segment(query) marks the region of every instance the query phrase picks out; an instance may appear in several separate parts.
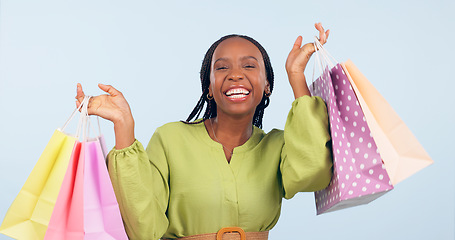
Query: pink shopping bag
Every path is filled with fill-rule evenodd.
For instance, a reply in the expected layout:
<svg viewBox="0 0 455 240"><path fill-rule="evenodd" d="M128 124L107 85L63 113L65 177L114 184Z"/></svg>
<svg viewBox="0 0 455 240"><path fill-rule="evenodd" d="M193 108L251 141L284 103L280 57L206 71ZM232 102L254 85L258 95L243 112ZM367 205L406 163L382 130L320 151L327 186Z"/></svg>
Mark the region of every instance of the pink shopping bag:
<svg viewBox="0 0 455 240"><path fill-rule="evenodd" d="M84 161L80 161L81 147L81 142L76 141L66 173L49 223L44 239L48 240L59 239L75 240L84 238L83 209L84 169Z"/></svg>
<svg viewBox="0 0 455 240"><path fill-rule="evenodd" d="M128 239L125 232L119 208L106 166L105 159L107 151L103 149L104 145L104 138L101 136L93 140L82 143L82 151L84 154L85 167L84 180L84 220L85 240L104 239Z"/></svg>
<svg viewBox="0 0 455 240"><path fill-rule="evenodd" d="M128 239L123 224L119 208L108 173L105 158L107 152L105 146L104 139L101 135L96 138L88 138L89 120L87 113L86 103L89 103L87 98L82 102L81 117L79 128L83 133L83 142L77 142L72 154L71 160L64 179L48 228L46 232L45 239L68 239L72 240L81 239L89 240L96 239Z"/></svg>
<svg viewBox="0 0 455 240"><path fill-rule="evenodd" d="M311 93L315 96L320 96L325 100L328 106L330 127L331 131L334 163L334 174L328 187L315 193L317 212L319 214L368 203L382 195L393 188L370 131L359 103L347 77L340 64L336 64L330 71L326 68L322 75L314 82L310 88Z"/></svg>

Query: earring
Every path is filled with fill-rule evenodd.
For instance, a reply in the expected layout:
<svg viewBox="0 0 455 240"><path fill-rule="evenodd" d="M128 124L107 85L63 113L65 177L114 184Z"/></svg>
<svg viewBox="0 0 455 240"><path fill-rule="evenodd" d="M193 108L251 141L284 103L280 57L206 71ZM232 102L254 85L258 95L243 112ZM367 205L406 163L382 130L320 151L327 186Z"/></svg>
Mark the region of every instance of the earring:
<svg viewBox="0 0 455 240"><path fill-rule="evenodd" d="M209 100L213 100L213 96L210 95L210 93L207 94L207 99Z"/></svg>
<svg viewBox="0 0 455 240"><path fill-rule="evenodd" d="M264 95L266 97L270 97L271 96L271 92L265 92Z"/></svg>

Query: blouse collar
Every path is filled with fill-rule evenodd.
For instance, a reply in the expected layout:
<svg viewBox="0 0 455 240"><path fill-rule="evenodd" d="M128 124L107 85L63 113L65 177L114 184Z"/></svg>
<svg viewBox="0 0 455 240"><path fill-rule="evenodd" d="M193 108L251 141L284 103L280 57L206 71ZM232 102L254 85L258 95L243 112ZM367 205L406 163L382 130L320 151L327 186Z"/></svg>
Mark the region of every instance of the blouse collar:
<svg viewBox="0 0 455 240"><path fill-rule="evenodd" d="M253 125L253 131L251 136L250 137L244 144L234 148L232 153L237 153L249 151L250 150L257 146L260 141L261 140L264 133L264 131ZM200 133L200 135L204 142L210 146L218 148L222 147L222 145L218 142L212 139L209 134L205 126L204 121L195 124L194 125L198 127L198 133ZM202 119L199 119L195 121L199 121Z"/></svg>

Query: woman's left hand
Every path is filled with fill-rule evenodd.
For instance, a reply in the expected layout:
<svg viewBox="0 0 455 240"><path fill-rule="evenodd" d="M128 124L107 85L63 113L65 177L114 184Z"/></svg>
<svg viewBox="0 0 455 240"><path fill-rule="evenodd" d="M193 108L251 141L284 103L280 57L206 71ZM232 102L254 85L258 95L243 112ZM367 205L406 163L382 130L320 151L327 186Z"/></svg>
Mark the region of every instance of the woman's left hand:
<svg viewBox="0 0 455 240"><path fill-rule="evenodd" d="M303 73L309 60L311 56L315 51L313 42L307 43L301 47L303 38L300 35L296 40L294 44L292 49L289 54L286 63L286 70L288 73ZM321 44L325 44L329 35L330 30L325 31L321 23L315 23L315 27L319 32L319 40Z"/></svg>
<svg viewBox="0 0 455 240"><path fill-rule="evenodd" d="M315 51L313 42L308 43L302 46L301 47L303 38L300 35L296 40L291 51L290 52L286 61L286 65L285 65L291 86L293 89L295 97L297 98L303 95L310 95L308 88L305 81L304 71L311 56ZM315 27L319 32L319 40L321 44L325 44L329 35L330 30L325 31L321 23L316 23Z"/></svg>

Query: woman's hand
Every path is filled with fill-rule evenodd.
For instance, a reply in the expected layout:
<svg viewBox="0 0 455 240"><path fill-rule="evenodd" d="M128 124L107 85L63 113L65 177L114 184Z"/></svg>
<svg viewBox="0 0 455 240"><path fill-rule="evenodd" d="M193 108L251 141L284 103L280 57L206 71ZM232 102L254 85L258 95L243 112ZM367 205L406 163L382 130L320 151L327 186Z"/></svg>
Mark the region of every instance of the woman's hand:
<svg viewBox="0 0 455 240"><path fill-rule="evenodd" d="M134 134L134 120L129 105L121 92L109 85L98 84L98 87L108 94L91 97L88 104L88 114L92 115L96 115L113 122L116 139L116 148L121 149L130 146L135 141ZM77 87L76 104L78 108L85 96L81 84L77 83Z"/></svg>
<svg viewBox="0 0 455 240"><path fill-rule="evenodd" d="M286 70L288 73L303 73L309 60L311 56L315 51L313 42L307 43L301 47L303 38L300 35L296 40L291 51L288 56L286 63ZM319 32L319 40L321 44L325 44L327 40L330 30L325 31L321 23L315 23L315 27Z"/></svg>
<svg viewBox="0 0 455 240"><path fill-rule="evenodd" d="M312 42L306 44L302 46L302 39L303 39L300 35L296 40L294 44L292 49L289 54L285 65L289 80L294 92L295 98L305 95L310 95L307 85L305 80L304 71L309 60L311 56L315 51L314 46ZM316 23L315 27L319 32L319 40L321 44L325 44L327 40L330 30L325 31L321 23Z"/></svg>
<svg viewBox="0 0 455 240"><path fill-rule="evenodd" d="M108 94L91 97L88 106L88 114L92 115L96 115L111 121L115 124L116 122L120 122L125 120L132 119L132 116L129 105L121 92L120 92L113 87L109 85L98 84L98 87L102 90ZM81 84L77 83L77 95L76 97L77 101L76 103L78 108L85 95L82 89Z"/></svg>

